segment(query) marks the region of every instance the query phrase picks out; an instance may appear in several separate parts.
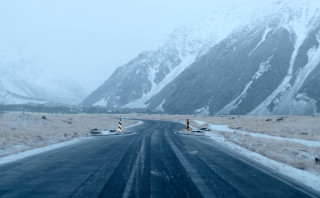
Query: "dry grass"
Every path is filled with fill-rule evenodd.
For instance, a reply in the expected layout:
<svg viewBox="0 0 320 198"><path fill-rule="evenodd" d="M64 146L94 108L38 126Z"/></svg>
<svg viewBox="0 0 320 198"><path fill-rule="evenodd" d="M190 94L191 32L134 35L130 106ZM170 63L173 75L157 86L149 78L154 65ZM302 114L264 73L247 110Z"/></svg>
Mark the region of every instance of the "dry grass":
<svg viewBox="0 0 320 198"><path fill-rule="evenodd" d="M289 138L289 141L273 140L257 137L253 137L249 135L244 135L237 133L228 133L215 131L211 132L224 136L226 140L249 150L260 154L268 158L291 166L299 169L308 171L318 175L320 175L320 165L315 164L315 157L320 157L320 148L305 145L293 142L290 142L290 138L315 141L320 141L320 116L221 116L217 117L203 116L196 116L193 120L198 120L217 125L227 125L231 128L256 133L271 135L272 136ZM198 127L204 127L194 122L191 123ZM306 132L308 135L301 135L300 132ZM283 120L276 121L281 118Z"/></svg>
<svg viewBox="0 0 320 198"><path fill-rule="evenodd" d="M10 154L29 149L72 139L73 138L82 136L94 128L103 129L117 129L118 118L123 115L107 114L109 115L99 114L95 115L81 114L72 115L58 114L26 113L7 113L0 116L0 157ZM282 116L216 116L172 115L157 115L135 114L124 115L128 118L185 122L186 119L190 119L192 125L199 128L205 127L192 120L198 120L217 125L227 125L231 128L274 136L300 139L316 141L320 141L320 117L310 116L284 116L282 121L276 121ZM314 157L320 156L320 148L308 146L286 141L275 140L271 140L234 133L212 132L225 137L226 140L269 158L292 166L301 169L320 174L320 166L314 163ZM124 127L135 123L133 121L124 121ZM300 132L307 132L309 135L299 135ZM42 119L42 115L46 117L46 120Z"/></svg>
<svg viewBox="0 0 320 198"><path fill-rule="evenodd" d="M128 117L133 118L174 121L185 122L186 119L190 119L192 126L199 128L208 126L206 125L200 125L193 120L197 120L216 125L227 125L231 128L246 131L280 137L292 138L305 140L320 141L320 116L220 116L168 115L128 115ZM316 165L314 161L314 157L320 157L320 148L308 146L288 141L273 140L243 135L236 133L227 133L214 131L211 133L215 133L225 137L226 140L249 150L260 154L270 159L287 164L293 167L311 172L320 175L320 165ZM306 132L308 135L300 135L300 132ZM276 121L281 118L283 120Z"/></svg>
<svg viewBox="0 0 320 198"><path fill-rule="evenodd" d="M268 158L279 162L284 163L296 168L314 173L320 175L320 166L315 164L314 157L319 156L320 152L320 148L316 147L311 147L304 145L287 141L269 140L262 138L253 137L248 135L247 136L235 133L229 133L217 132L224 136L226 140L249 150L260 154Z"/></svg>
<svg viewBox="0 0 320 198"><path fill-rule="evenodd" d="M98 114L94 115L82 114L71 115L65 114L54 114L34 113L12 112L0 115L0 157L34 148L69 140L75 138L88 134L90 130L94 128L103 129L116 129L118 124L119 117L116 115L104 115ZM135 121L124 121L123 123L124 127L135 123ZM45 115L45 119L41 118Z"/></svg>
<svg viewBox="0 0 320 198"><path fill-rule="evenodd" d="M211 124L220 125L227 125L231 128L236 129L270 135L274 136L292 138L302 139L316 141L320 141L320 116L212 116L190 115L158 115L136 114L125 115L129 118L140 119L162 120L169 121L173 121L184 122L188 119L190 119L192 125L196 127L204 127L199 125L192 120L197 120L206 122ZM307 132L309 135L300 135L299 136L300 132ZM276 120L283 117L283 121L278 121ZM267 122L267 119L272 120Z"/></svg>
<svg viewBox="0 0 320 198"><path fill-rule="evenodd" d="M212 124L223 125L228 125L230 128L253 132L275 136L291 138L303 139L307 140L320 141L320 116L219 116L215 117L205 116L198 116L193 119L204 121ZM299 135L300 132L307 132L309 135ZM276 120L283 117L283 121L278 121ZM267 122L268 119L272 121Z"/></svg>

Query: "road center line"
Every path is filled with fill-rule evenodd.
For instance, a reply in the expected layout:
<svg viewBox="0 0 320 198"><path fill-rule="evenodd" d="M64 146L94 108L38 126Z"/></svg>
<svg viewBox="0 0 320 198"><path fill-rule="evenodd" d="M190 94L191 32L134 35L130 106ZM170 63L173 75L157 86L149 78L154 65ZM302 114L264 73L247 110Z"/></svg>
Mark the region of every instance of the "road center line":
<svg viewBox="0 0 320 198"><path fill-rule="evenodd" d="M212 196L212 191L208 188L204 181L198 173L196 169L193 168L193 167L187 160L183 155L182 153L172 141L169 137L167 132L165 132L165 137L168 142L172 148L174 152L183 166L190 176L190 177L198 189L205 198L207 197L214 198L216 197L213 194Z"/></svg>
<svg viewBox="0 0 320 198"><path fill-rule="evenodd" d="M134 178L137 171L139 162L145 152L145 136L142 141L142 144L137 157L135 161L135 163L131 171L130 176L126 184L125 189L123 193L122 198L128 198L130 193L130 191L132 187Z"/></svg>

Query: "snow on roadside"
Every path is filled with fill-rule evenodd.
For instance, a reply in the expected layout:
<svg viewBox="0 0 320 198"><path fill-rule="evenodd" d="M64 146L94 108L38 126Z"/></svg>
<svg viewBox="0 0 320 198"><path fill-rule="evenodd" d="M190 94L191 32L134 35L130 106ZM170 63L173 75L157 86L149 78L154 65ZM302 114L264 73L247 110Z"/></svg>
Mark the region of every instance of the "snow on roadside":
<svg viewBox="0 0 320 198"><path fill-rule="evenodd" d="M285 175L286 175L311 187L315 189L315 190L319 190L320 188L320 176L315 175L309 172L303 170L297 169L283 163L278 162L265 157L257 153L248 150L244 148L226 140L223 136L224 135L215 134L208 132L206 132L206 136L207 135L214 140L220 143L222 143L232 149L237 151L254 160L264 165L274 169ZM222 124L218 127L224 128Z"/></svg>
<svg viewBox="0 0 320 198"><path fill-rule="evenodd" d="M285 133L278 133L279 137L271 131L275 130L274 126L269 130L257 120L257 118L246 120L248 117L231 121L228 117L224 120L216 121L221 118L212 121L220 124L211 124L207 121L191 120L199 127L203 126L211 129L211 132L206 132L206 134L216 141L258 162L294 179L319 191L320 187L320 177L319 166L314 163L314 159L320 146L320 141L313 141L302 139L305 137L297 138L294 134L300 131L308 131L312 136L317 134L316 131L307 130L299 125L290 125L291 127L289 131L283 126L282 130L289 134L288 137L280 137ZM246 130L239 130L233 129L223 123L228 123L236 128L240 126L246 128L251 128L255 130L255 132L249 132ZM296 123L309 123L300 117ZM246 122L239 125L239 120ZM263 127L257 131L256 126ZM251 123L255 123L254 128ZM265 118L263 118L263 123L265 122Z"/></svg>
<svg viewBox="0 0 320 198"><path fill-rule="evenodd" d="M107 115L109 116L102 115L80 114L71 115L63 114L29 113L11 112L0 115L0 126L1 130L0 135L0 164L7 163L33 155L72 144L86 139L85 136L89 133L91 129L96 128L108 127L109 129L116 128L118 123L119 115ZM141 124L144 122L138 121L128 120L124 122L124 129L128 129ZM110 131L106 128L101 135L111 135Z"/></svg>
<svg viewBox="0 0 320 198"><path fill-rule="evenodd" d="M132 128L140 125L143 124L143 121L136 121L137 123L129 126L125 128Z"/></svg>
<svg viewBox="0 0 320 198"><path fill-rule="evenodd" d="M52 150L60 148L77 143L81 141L87 139L83 137L82 138L78 138L64 142L59 143L42 147L38 148L15 154L14 154L0 158L0 165L22 159L28 157L38 154L46 152Z"/></svg>
<svg viewBox="0 0 320 198"><path fill-rule="evenodd" d="M195 122L199 125L204 125L208 123L198 120L192 120Z"/></svg>
<svg viewBox="0 0 320 198"><path fill-rule="evenodd" d="M116 132L110 132L110 130L103 130L98 132L101 132L101 134L98 134L94 136L107 135L114 135L118 133ZM126 132L126 129L132 128L140 125L143 124L143 121L135 121L138 123L130 125L125 127L124 129L123 127L123 131Z"/></svg>
<svg viewBox="0 0 320 198"><path fill-rule="evenodd" d="M208 124L209 128L216 131L219 131L233 133L235 132L244 135L249 135L253 137L257 137L262 138L274 140L286 141L293 142L301 144L308 146L315 147L320 147L320 142L318 141L303 140L301 139L289 138L274 136L263 134L245 131L237 130L229 128L227 125L216 125Z"/></svg>

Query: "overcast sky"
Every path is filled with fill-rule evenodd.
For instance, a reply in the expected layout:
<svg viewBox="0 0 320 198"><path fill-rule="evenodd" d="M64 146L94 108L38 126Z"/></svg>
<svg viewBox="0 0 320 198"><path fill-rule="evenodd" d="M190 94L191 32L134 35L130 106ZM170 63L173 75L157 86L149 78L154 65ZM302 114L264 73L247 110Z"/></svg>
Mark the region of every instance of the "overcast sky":
<svg viewBox="0 0 320 198"><path fill-rule="evenodd" d="M49 67L54 69L53 75L63 72L81 84L89 91L93 90L109 77L116 67L123 65L136 56L140 52L157 47L175 28L194 20L214 9L218 1L208 0L125 0L0 0L0 56L2 65L10 65L22 59L39 64L44 68Z"/></svg>

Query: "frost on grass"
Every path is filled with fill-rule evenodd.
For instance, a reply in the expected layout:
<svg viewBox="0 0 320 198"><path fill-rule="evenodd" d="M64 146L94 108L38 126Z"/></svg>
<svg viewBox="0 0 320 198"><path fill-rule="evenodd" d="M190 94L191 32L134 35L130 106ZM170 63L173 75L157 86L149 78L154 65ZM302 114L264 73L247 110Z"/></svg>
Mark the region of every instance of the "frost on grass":
<svg viewBox="0 0 320 198"><path fill-rule="evenodd" d="M320 166L315 163L315 157L320 157L320 117L312 116L227 116L207 117L199 117L192 123L198 127L206 126L210 128L214 124L212 133L222 136L225 140L247 149L247 150L255 152L268 158L288 165L298 169L307 171L320 176ZM198 121L199 119L206 124L204 124Z"/></svg>
<svg viewBox="0 0 320 198"><path fill-rule="evenodd" d="M273 136L277 137L292 138L306 140L316 141L320 141L320 116L198 116L193 119L198 120L205 122L209 124L220 125L227 125L229 128L243 131L247 131L259 134L264 134ZM306 132L308 135L301 135L301 132ZM194 124L198 126L196 122Z"/></svg>
<svg viewBox="0 0 320 198"><path fill-rule="evenodd" d="M226 140L238 145L251 151L255 152L275 161L280 162L301 170L305 170L320 176L320 166L315 164L314 157L319 155L319 147L309 147L305 145L291 142L287 141L283 141L266 139L262 138L252 137L249 135L245 135L233 133L221 133L225 138Z"/></svg>
<svg viewBox="0 0 320 198"><path fill-rule="evenodd" d="M210 128L211 125L220 126L220 130L208 132L213 139L237 151L242 153L259 162L263 162L263 164L279 171L316 189L320 189L319 177L320 179L320 165L315 164L315 157L320 157L320 142L320 116L218 116L196 115L149 115L140 114L136 115L128 115L128 117L145 119L171 121L186 123L186 119L190 119L192 127L201 128L205 127ZM245 133L234 133L234 131L242 131ZM309 146L308 142L313 142ZM226 130L229 132L222 132Z"/></svg>
<svg viewBox="0 0 320 198"><path fill-rule="evenodd" d="M116 129L117 127L119 115L96 115L78 114L74 115L62 114L29 113L17 112L13 112L11 113L7 113L0 115L0 157L25 151L31 149L66 141L83 136L89 133L90 130L94 128L103 129ZM132 121L124 121L124 127L129 124L133 124Z"/></svg>

